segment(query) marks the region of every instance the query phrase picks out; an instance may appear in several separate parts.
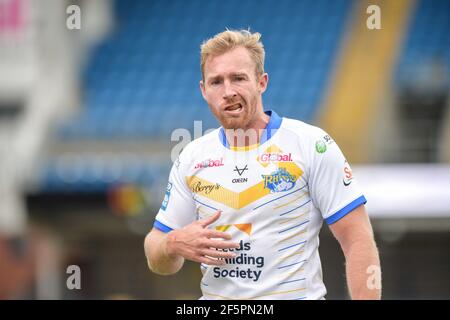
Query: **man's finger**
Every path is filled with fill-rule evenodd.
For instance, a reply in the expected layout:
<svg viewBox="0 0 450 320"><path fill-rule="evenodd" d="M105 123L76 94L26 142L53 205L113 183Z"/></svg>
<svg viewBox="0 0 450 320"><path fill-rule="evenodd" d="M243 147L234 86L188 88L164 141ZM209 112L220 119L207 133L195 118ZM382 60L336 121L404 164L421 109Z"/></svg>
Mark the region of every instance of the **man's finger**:
<svg viewBox="0 0 450 320"><path fill-rule="evenodd" d="M204 249L201 251L202 255L214 258L227 258L231 259L236 257L236 254L232 252L227 252L211 249Z"/></svg>
<svg viewBox="0 0 450 320"><path fill-rule="evenodd" d="M226 249L230 249L239 248L240 246L240 244L239 243L226 241L220 240L208 240L204 242L204 246L208 248Z"/></svg>
<svg viewBox="0 0 450 320"><path fill-rule="evenodd" d="M204 227L205 227L213 223L218 220L221 214L221 211L219 210L212 215L204 219L202 219L198 221L201 226Z"/></svg>
<svg viewBox="0 0 450 320"><path fill-rule="evenodd" d="M202 256L197 259L198 262L208 265L213 265L220 266L225 265L225 261L223 260L218 260Z"/></svg>
<svg viewBox="0 0 450 320"><path fill-rule="evenodd" d="M208 230L205 234L207 238L222 238L226 240L231 240L231 235L227 233L218 231Z"/></svg>

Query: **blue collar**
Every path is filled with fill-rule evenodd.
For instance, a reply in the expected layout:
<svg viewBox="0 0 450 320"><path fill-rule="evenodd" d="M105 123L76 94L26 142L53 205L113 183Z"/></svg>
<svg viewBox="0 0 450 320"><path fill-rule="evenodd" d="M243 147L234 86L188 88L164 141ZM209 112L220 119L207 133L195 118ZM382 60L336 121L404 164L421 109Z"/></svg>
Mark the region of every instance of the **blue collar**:
<svg viewBox="0 0 450 320"><path fill-rule="evenodd" d="M268 110L268 111L263 112L270 117L269 121L260 138L259 146L260 145L264 143L270 139L276 132L280 127L282 122L282 118L274 111L272 110ZM230 146L226 138L225 132L222 126L219 131L219 137L221 142L226 148L230 149Z"/></svg>

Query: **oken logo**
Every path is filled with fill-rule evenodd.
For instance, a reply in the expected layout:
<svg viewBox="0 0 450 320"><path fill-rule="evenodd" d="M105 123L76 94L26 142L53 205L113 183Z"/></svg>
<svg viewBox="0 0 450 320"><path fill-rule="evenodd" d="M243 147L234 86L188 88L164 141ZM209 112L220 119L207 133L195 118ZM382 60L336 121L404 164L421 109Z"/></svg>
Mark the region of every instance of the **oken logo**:
<svg viewBox="0 0 450 320"><path fill-rule="evenodd" d="M68 289L71 290L75 290L73 289L80 290L81 288L81 270L79 266L75 265L71 265L67 267L66 273L71 275L67 278L66 284Z"/></svg>

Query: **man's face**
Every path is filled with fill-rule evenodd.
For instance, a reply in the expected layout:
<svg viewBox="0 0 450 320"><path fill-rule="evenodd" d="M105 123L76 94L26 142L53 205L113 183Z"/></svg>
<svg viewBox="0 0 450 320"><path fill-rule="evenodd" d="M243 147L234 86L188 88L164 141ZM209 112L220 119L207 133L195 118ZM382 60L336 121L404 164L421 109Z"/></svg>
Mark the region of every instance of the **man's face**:
<svg viewBox="0 0 450 320"><path fill-rule="evenodd" d="M257 78L255 71L256 65L251 58L248 50L243 47L238 47L221 55L207 58L204 68L204 81L200 82L201 91L204 98L207 102L212 112L225 129L236 129L240 128L245 130L252 127L257 118L263 113L262 107L261 96L267 87L268 77L266 73Z"/></svg>

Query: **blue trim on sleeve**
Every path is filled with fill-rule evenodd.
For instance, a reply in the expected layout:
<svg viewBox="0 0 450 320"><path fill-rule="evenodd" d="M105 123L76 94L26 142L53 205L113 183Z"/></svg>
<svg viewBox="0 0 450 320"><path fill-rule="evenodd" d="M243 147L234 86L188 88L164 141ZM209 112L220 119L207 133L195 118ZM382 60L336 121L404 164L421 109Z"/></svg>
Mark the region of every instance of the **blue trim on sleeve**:
<svg viewBox="0 0 450 320"><path fill-rule="evenodd" d="M173 230L173 229L165 225L157 220L156 219L153 226L161 231L165 233L167 233Z"/></svg>
<svg viewBox="0 0 450 320"><path fill-rule="evenodd" d="M336 222L349 213L361 205L366 203L367 201L365 197L364 196L360 196L360 197L356 199L341 209L331 216L325 219L325 220L328 225L332 224Z"/></svg>

